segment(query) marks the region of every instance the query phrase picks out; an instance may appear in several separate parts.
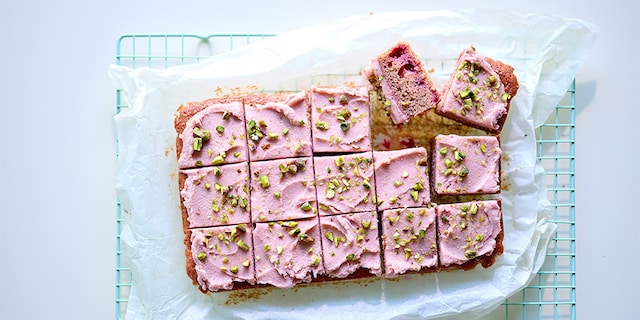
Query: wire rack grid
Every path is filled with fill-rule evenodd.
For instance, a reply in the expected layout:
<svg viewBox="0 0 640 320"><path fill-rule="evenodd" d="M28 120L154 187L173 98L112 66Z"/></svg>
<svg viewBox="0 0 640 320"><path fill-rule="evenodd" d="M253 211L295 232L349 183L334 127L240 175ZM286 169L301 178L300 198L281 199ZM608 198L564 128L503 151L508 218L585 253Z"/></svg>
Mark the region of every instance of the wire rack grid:
<svg viewBox="0 0 640 320"><path fill-rule="evenodd" d="M498 308L488 315L486 319L576 319L575 211L575 81L546 122L538 128L536 134L538 159L545 168L545 182L552 205L553 215L552 220L558 227L550 242L545 262L530 284L504 301ZM203 36L194 34L133 34L120 36L117 43L116 64L133 68L145 67L160 68L196 63L205 58L250 44L271 36L271 34L220 34ZM120 201L116 198L116 287L115 304L116 319L124 319L133 278L134 276L122 259L120 236L122 223ZM122 99L121 92L116 90L116 113L127 107ZM118 155L118 140L116 136L116 158Z"/></svg>

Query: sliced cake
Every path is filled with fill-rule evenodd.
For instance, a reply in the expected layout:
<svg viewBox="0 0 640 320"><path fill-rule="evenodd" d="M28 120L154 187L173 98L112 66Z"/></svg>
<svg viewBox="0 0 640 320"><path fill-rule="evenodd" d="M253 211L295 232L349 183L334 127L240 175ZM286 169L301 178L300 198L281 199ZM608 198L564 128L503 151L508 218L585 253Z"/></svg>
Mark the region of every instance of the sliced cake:
<svg viewBox="0 0 640 320"><path fill-rule="evenodd" d="M201 103L193 103L181 107L175 121L175 126L177 133L177 152L179 168L189 168L247 161L247 146L244 127L245 121L243 105L239 99L223 98L207 100Z"/></svg>
<svg viewBox="0 0 640 320"><path fill-rule="evenodd" d="M312 152L310 123L309 122L310 112L307 91L303 91L287 96L269 95L263 95L249 96L244 98L249 155L250 160L254 161L304 156L311 156Z"/></svg>
<svg viewBox="0 0 640 320"><path fill-rule="evenodd" d="M377 212L373 211L320 217L320 222L322 235L323 258L326 274L329 278L356 278L369 275L381 275L382 271L380 253L378 222Z"/></svg>
<svg viewBox="0 0 640 320"><path fill-rule="evenodd" d="M370 115L369 97L367 87L312 87L310 91L313 143L313 152L318 153L341 152L359 152L371 150Z"/></svg>
<svg viewBox="0 0 640 320"><path fill-rule="evenodd" d="M453 73L448 81L444 86L441 100L436 109L437 113L470 126L495 134L500 133L507 117L511 101L519 87L513 68L499 61L485 57L477 53L475 47L471 46L461 51Z"/></svg>
<svg viewBox="0 0 640 320"><path fill-rule="evenodd" d="M314 170L312 158L308 157L259 161L250 163L251 173L251 209L253 222L290 220L315 216L317 212L317 205L314 178Z"/></svg>
<svg viewBox="0 0 640 320"><path fill-rule="evenodd" d="M302 220L288 221L257 223L253 233L256 269L256 280L258 284L266 284L282 288L289 288L299 283L311 281L324 273L321 248L320 233L317 217Z"/></svg>
<svg viewBox="0 0 640 320"><path fill-rule="evenodd" d="M421 273L437 271L438 261L436 238L436 213L434 207L421 207L419 208L407 208L386 210L382 212L382 240L384 256L385 277L393 278L406 273Z"/></svg>
<svg viewBox="0 0 640 320"><path fill-rule="evenodd" d="M440 267L447 270L460 269L469 270L480 264L485 268L494 264L497 256L503 254L503 236L502 210L500 200L485 200L451 204L441 204L436 207L437 213L438 249Z"/></svg>
<svg viewBox="0 0 640 320"><path fill-rule="evenodd" d="M415 147L406 149L390 151L373 151L376 182L376 199L379 211L394 208L426 206L430 202L429 169L426 149L422 147Z"/></svg>
<svg viewBox="0 0 640 320"><path fill-rule="evenodd" d="M432 147L432 188L436 194L445 195L478 194L494 194L500 192L500 179L501 157L502 153L498 138L494 136L475 136L437 135L434 140Z"/></svg>
<svg viewBox="0 0 640 320"><path fill-rule="evenodd" d="M187 257L187 273L202 292L246 288L255 283L255 275L251 229L251 225L243 224L227 226L192 229L187 232L188 241L186 253Z"/></svg>
<svg viewBox="0 0 640 320"><path fill-rule="evenodd" d="M349 154L330 156L320 156L314 158L314 164L318 203L318 208L321 215L326 215L372 211L376 211L375 196L375 183L372 156L371 152Z"/></svg>
<svg viewBox="0 0 640 320"><path fill-rule="evenodd" d="M250 198L248 178L249 178L248 163L239 163L193 169L181 170L179 176L179 183L184 224L185 228L193 228L245 223L251 223L249 202Z"/></svg>
<svg viewBox="0 0 640 320"><path fill-rule="evenodd" d="M394 124L406 123L413 117L435 107L439 100L439 94L434 84L428 75L422 62L407 42L401 41L381 54L377 58L373 59L370 66L365 67L364 74L376 90L379 97L383 97L385 105Z"/></svg>

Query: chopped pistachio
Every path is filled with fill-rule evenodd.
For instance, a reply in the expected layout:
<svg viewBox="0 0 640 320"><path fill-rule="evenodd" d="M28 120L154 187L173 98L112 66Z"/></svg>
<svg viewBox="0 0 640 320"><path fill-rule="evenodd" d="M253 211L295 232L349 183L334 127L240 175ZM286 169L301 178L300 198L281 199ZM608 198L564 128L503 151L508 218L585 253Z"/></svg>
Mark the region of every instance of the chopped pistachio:
<svg viewBox="0 0 640 320"><path fill-rule="evenodd" d="M351 253L352 254L348 254L346 257L346 260L349 261L353 261L355 258L355 254Z"/></svg>
<svg viewBox="0 0 640 320"><path fill-rule="evenodd" d="M335 159L334 161L337 167L340 168L345 164L345 158L344 156L340 156L336 158Z"/></svg>
<svg viewBox="0 0 640 320"><path fill-rule="evenodd" d="M282 254L283 250L283 246L277 246L276 249L276 251L278 255Z"/></svg>
<svg viewBox="0 0 640 320"><path fill-rule="evenodd" d="M395 182L393 183L395 187L399 187L403 185L403 182L398 180L395 180L397 181L393 181Z"/></svg>
<svg viewBox="0 0 640 320"><path fill-rule="evenodd" d="M501 97L501 99L503 102L507 102L507 100L511 98L511 95L507 93L503 93Z"/></svg>
<svg viewBox="0 0 640 320"><path fill-rule="evenodd" d="M261 175L263 176L260 176L259 181L262 188L268 188L270 186L269 177L265 175Z"/></svg>
<svg viewBox="0 0 640 320"><path fill-rule="evenodd" d="M227 120L229 118L230 114L230 112L225 110L222 115L222 119L225 120Z"/></svg>
<svg viewBox="0 0 640 320"><path fill-rule="evenodd" d="M446 155L448 152L448 147L444 147L440 149L439 148L439 153L443 155Z"/></svg>
<svg viewBox="0 0 640 320"><path fill-rule="evenodd" d="M225 129L224 126L220 125L216 126L216 131L220 133L224 133Z"/></svg>
<svg viewBox="0 0 640 320"><path fill-rule="evenodd" d="M422 239L426 236L426 231L424 229L420 229L419 232L419 238Z"/></svg>
<svg viewBox="0 0 640 320"><path fill-rule="evenodd" d="M464 254L466 258L471 259L475 258L477 254L477 251L472 249L468 250L466 250Z"/></svg>
<svg viewBox="0 0 640 320"><path fill-rule="evenodd" d="M271 139L278 139L279 137L280 136L276 133L270 132L268 134L268 138Z"/></svg>
<svg viewBox="0 0 640 320"><path fill-rule="evenodd" d="M325 233L325 237L330 241L334 241L333 233L329 231L326 231Z"/></svg>
<svg viewBox="0 0 640 320"><path fill-rule="evenodd" d="M298 223L299 222L293 221L289 221L280 223L282 226L286 227L293 228L297 227Z"/></svg>
<svg viewBox="0 0 640 320"><path fill-rule="evenodd" d="M219 155L216 155L218 156L215 156L212 162L212 164L217 165L224 164L225 161L223 156Z"/></svg>
<svg viewBox="0 0 640 320"><path fill-rule="evenodd" d="M336 118L341 121L345 121L349 119L351 117L351 113L348 109L344 108L336 113Z"/></svg>
<svg viewBox="0 0 640 320"><path fill-rule="evenodd" d="M317 128L321 130L327 130L329 129L329 125L328 123L323 121L320 121L316 123L316 128Z"/></svg>
<svg viewBox="0 0 640 320"><path fill-rule="evenodd" d="M464 177L468 175L469 171L468 170L465 166L461 166L461 167L458 174L459 174L460 177Z"/></svg>
<svg viewBox="0 0 640 320"><path fill-rule="evenodd" d="M402 176L402 178L407 178L409 175L410 174L406 171L403 171Z"/></svg>
<svg viewBox="0 0 640 320"><path fill-rule="evenodd" d="M370 228L371 224L371 220L365 219L361 221L361 224L363 228L368 229Z"/></svg>
<svg viewBox="0 0 640 320"><path fill-rule="evenodd" d="M197 259L201 261L204 261L205 260L207 256L205 252L199 252L197 255Z"/></svg>
<svg viewBox="0 0 640 320"><path fill-rule="evenodd" d="M229 259L228 257L224 257L222 260L223 263L228 263Z"/></svg>
<svg viewBox="0 0 640 320"><path fill-rule="evenodd" d="M344 121L340 123L340 129L345 132L349 130L350 128L351 123L348 121Z"/></svg>
<svg viewBox="0 0 640 320"><path fill-rule="evenodd" d="M208 183L205 183L204 186L205 189L210 189L211 187L212 186Z"/></svg>
<svg viewBox="0 0 640 320"><path fill-rule="evenodd" d="M396 202L398 199L399 198L395 196L391 196L393 197L389 198L389 202L392 204Z"/></svg>
<svg viewBox="0 0 640 320"><path fill-rule="evenodd" d="M236 225L236 230L240 231L241 232L246 232L247 228L247 225L243 223Z"/></svg>
<svg viewBox="0 0 640 320"><path fill-rule="evenodd" d="M314 254L313 256L313 260L311 264L311 266L315 267L319 265L321 261L320 257L319 256Z"/></svg>
<svg viewBox="0 0 640 320"><path fill-rule="evenodd" d="M397 230L393 235L393 238L397 243L400 237L400 234Z"/></svg>
<svg viewBox="0 0 640 320"><path fill-rule="evenodd" d="M465 159L466 155L463 152L459 151L455 151L454 153L454 157L457 161L461 161Z"/></svg>
<svg viewBox="0 0 640 320"><path fill-rule="evenodd" d="M451 168L453 164L453 161L451 159L447 158L445 158L444 161L446 168Z"/></svg>
<svg viewBox="0 0 640 320"><path fill-rule="evenodd" d="M444 175L447 176L453 173L453 170L451 169L447 169L444 171Z"/></svg>
<svg viewBox="0 0 640 320"><path fill-rule="evenodd" d="M372 187L368 180L364 179L366 180L363 180L362 185L367 189L371 189Z"/></svg>
<svg viewBox="0 0 640 320"><path fill-rule="evenodd" d="M408 221L412 221L414 217L413 213L410 211L408 211L405 216L405 217Z"/></svg>
<svg viewBox="0 0 640 320"><path fill-rule="evenodd" d="M195 127L193 130L194 135L200 138L204 141L208 141L210 138L210 131L206 130L203 130L198 127Z"/></svg>
<svg viewBox="0 0 640 320"><path fill-rule="evenodd" d="M233 155L236 159L237 158L241 156L241 152L234 152Z"/></svg>
<svg viewBox="0 0 640 320"><path fill-rule="evenodd" d="M230 271L235 274L238 273L239 269L238 271L238 266L231 266Z"/></svg>
<svg viewBox="0 0 640 320"><path fill-rule="evenodd" d="M339 101L341 105L346 105L348 103L348 99L345 95L341 95Z"/></svg>
<svg viewBox="0 0 640 320"><path fill-rule="evenodd" d="M281 193L276 191L274 191L273 194L276 199L280 199L281 197Z"/></svg>
<svg viewBox="0 0 640 320"><path fill-rule="evenodd" d="M418 191L424 190L424 185L423 187L422 183L418 182L417 183L416 182L412 188L413 190Z"/></svg>
<svg viewBox="0 0 640 320"><path fill-rule="evenodd" d="M241 239L240 238L237 242L237 244L242 250L246 252L247 251L249 250L249 246Z"/></svg>
<svg viewBox="0 0 640 320"><path fill-rule="evenodd" d="M264 247L265 252L266 251L270 251L271 250L271 246L270 244L266 244Z"/></svg>
<svg viewBox="0 0 640 320"><path fill-rule="evenodd" d="M424 157L420 158L417 162L417 165L423 166L427 166L428 162L426 157Z"/></svg>
<svg viewBox="0 0 640 320"><path fill-rule="evenodd" d="M335 190L330 188L327 188L325 193L325 197L328 199L330 199L334 198L335 194Z"/></svg>
<svg viewBox="0 0 640 320"><path fill-rule="evenodd" d="M243 261L242 265L245 267L249 267L250 263L250 261L251 260L247 259Z"/></svg>
<svg viewBox="0 0 640 320"><path fill-rule="evenodd" d="M413 202L418 202L419 192L415 190L411 190L410 192L411 198L415 201Z"/></svg>
<svg viewBox="0 0 640 320"><path fill-rule="evenodd" d="M404 249L405 255L405 259L408 260L411 256L412 254L412 250L408 248L406 248Z"/></svg>
<svg viewBox="0 0 640 320"><path fill-rule="evenodd" d="M220 266L220 270L224 272L228 271L229 270L226 266L222 266L221 268Z"/></svg>
<svg viewBox="0 0 640 320"><path fill-rule="evenodd" d="M475 240L478 241L482 241L483 239L483 235L481 234L477 234Z"/></svg>
<svg viewBox="0 0 640 320"><path fill-rule="evenodd" d="M308 201L306 202L301 205L301 209L304 211L308 211L312 209L312 206L311 205Z"/></svg>
<svg viewBox="0 0 640 320"><path fill-rule="evenodd" d="M335 101L335 97L329 97L328 100L330 103L334 103Z"/></svg>
<svg viewBox="0 0 640 320"><path fill-rule="evenodd" d="M469 213L472 214L476 214L478 210L478 206L474 203L472 203L469 209Z"/></svg>
<svg viewBox="0 0 640 320"><path fill-rule="evenodd" d="M484 143L483 142L480 146L480 148L481 152L486 153L486 149L487 145Z"/></svg>
<svg viewBox="0 0 640 320"><path fill-rule="evenodd" d="M203 143L202 142L202 138L198 137L194 138L194 139L192 143L192 147L194 151L201 151Z"/></svg>
<svg viewBox="0 0 640 320"><path fill-rule="evenodd" d="M301 232L300 228L297 228L293 229L288 232L290 236L295 236L301 233Z"/></svg>
<svg viewBox="0 0 640 320"><path fill-rule="evenodd" d="M305 125L305 121L303 119L299 119L301 120L298 120L298 125Z"/></svg>
<svg viewBox="0 0 640 320"><path fill-rule="evenodd" d="M222 174L222 170L218 167L214 167L213 172L215 176L220 176Z"/></svg>
<svg viewBox="0 0 640 320"><path fill-rule="evenodd" d="M314 239L312 237L305 233L300 233L298 236L299 241L301 241L307 243L313 243L314 241Z"/></svg>

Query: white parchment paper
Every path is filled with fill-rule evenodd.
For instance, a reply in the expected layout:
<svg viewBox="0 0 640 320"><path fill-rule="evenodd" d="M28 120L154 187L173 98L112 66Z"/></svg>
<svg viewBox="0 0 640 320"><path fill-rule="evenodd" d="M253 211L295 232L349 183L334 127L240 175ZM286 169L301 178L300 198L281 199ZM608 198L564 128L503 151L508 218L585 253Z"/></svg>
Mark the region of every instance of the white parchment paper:
<svg viewBox="0 0 640 320"><path fill-rule="evenodd" d="M525 15L500 11L464 10L453 11L391 13L352 17L294 31L212 57L198 64L160 70L127 68L113 65L108 70L116 87L122 90L128 106L114 117L120 153L117 164L116 188L121 204L123 221L121 230L122 264L130 266L133 278L127 309L127 319L200 319L204 318L245 319L314 319L325 318L348 319L476 318L492 310L508 297L525 286L544 262L547 244L556 227L547 221L550 203L542 186L543 169L536 161L535 128L545 121L566 91L597 37L598 28L588 22L553 16ZM446 80L460 51L472 43L481 54L498 59L514 67L520 86L501 137L502 147L508 158L502 161L503 181L510 187L502 192L505 235L505 252L491 268L408 276L392 281L380 279L302 286L286 290L272 288L208 294L201 294L186 275L175 149L174 115L179 104L208 98L237 89L267 91L307 89L310 84L366 83L357 73L361 66L400 40L406 40L434 71L431 75L440 89Z"/></svg>

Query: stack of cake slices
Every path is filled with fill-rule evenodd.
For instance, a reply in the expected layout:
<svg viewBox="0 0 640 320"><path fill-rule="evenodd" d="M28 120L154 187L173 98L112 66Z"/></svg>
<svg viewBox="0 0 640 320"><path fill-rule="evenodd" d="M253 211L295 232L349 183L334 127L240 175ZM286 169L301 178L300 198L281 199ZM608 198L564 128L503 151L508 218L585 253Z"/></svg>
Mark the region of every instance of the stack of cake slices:
<svg viewBox="0 0 640 320"><path fill-rule="evenodd" d="M177 156L188 275L202 292L269 286L289 288L301 283L367 277L394 278L407 273L423 273L457 269L469 270L479 264L488 268L503 251L503 232L500 187L501 148L498 134L504 125L510 102L517 90L513 69L499 62L478 55L473 47L463 50L453 75L442 93L436 90L419 59L406 42L401 42L376 58L364 71L372 86L314 87L292 94L252 95L210 99L181 106L175 120ZM437 135L429 145L397 150L375 150L371 137L370 91L376 91L385 99L390 117L396 123L404 122L430 109L465 124L486 130L487 135L475 136ZM471 196L465 201L454 200L466 195Z"/></svg>

